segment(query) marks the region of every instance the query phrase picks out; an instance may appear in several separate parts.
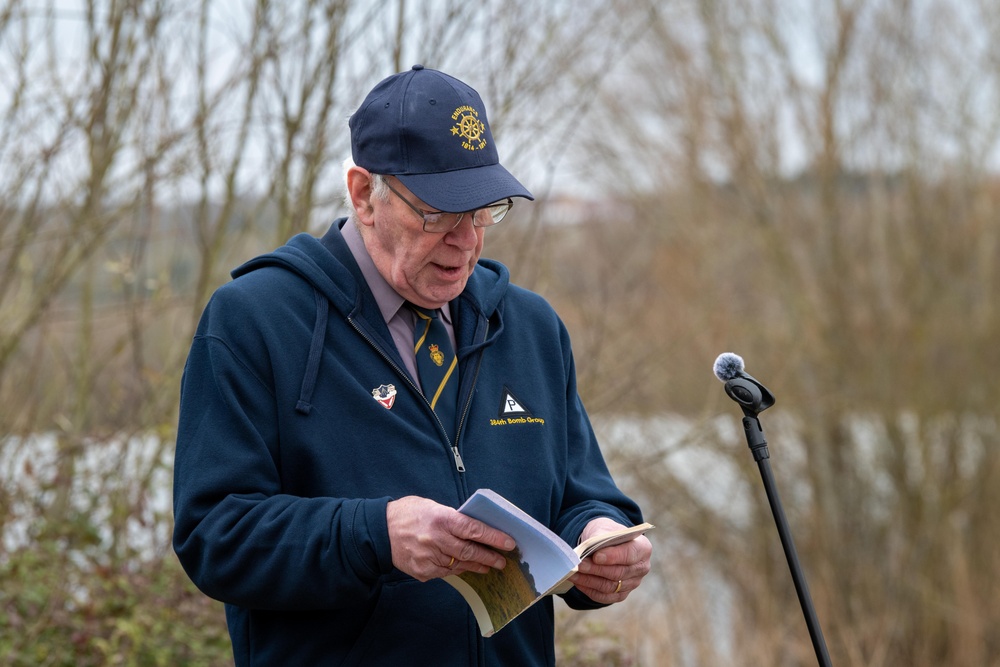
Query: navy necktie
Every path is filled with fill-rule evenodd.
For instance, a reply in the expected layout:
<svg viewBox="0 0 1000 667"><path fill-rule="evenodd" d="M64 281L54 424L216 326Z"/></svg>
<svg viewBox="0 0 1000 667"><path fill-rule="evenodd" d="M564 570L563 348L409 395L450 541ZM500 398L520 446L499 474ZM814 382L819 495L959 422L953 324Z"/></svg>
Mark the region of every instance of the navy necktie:
<svg viewBox="0 0 1000 667"><path fill-rule="evenodd" d="M456 426L458 376L457 367L457 359L446 328L439 318L437 310L431 310L408 304L417 316L414 331L414 349L417 369L424 394L448 432L449 437L454 438Z"/></svg>

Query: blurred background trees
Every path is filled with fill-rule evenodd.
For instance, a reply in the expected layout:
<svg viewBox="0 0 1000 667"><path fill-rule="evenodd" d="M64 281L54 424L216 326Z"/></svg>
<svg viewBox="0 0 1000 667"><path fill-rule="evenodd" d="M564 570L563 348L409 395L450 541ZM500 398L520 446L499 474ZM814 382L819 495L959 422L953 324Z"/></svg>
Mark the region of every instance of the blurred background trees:
<svg viewBox="0 0 1000 667"><path fill-rule="evenodd" d="M376 80L418 62L464 78L482 92L504 162L539 197L490 234L485 253L507 262L518 282L550 298L572 331L583 394L623 487L641 499L658 531L654 578L626 604L598 613L560 615L561 663L581 665L807 665L815 661L761 486L731 405L710 370L717 353L735 350L779 400L763 417L777 479L835 665L1000 665L1000 566L998 408L1000 245L1000 44L1000 8L985 0L888 0L620 2L351 2L38 2L2 0L0 4L0 643L0 665L230 664L221 607L192 589L170 552L170 467L179 380L193 327L207 298L237 264L301 231L319 233L342 211L340 163L349 151L346 119Z"/></svg>

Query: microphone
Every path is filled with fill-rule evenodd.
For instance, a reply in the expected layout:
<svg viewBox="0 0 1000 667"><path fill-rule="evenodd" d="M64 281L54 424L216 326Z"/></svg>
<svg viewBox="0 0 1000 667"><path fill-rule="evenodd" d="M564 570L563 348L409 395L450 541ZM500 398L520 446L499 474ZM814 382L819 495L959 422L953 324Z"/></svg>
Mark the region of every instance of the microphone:
<svg viewBox="0 0 1000 667"><path fill-rule="evenodd" d="M740 405L746 417L755 417L761 412L774 405L775 401L773 394L761 383L744 371L744 359L731 351L719 355L713 366L714 373L720 381L724 382L727 395Z"/></svg>
<svg viewBox="0 0 1000 667"><path fill-rule="evenodd" d="M773 405L775 400L770 391L754 378L745 372L743 359L738 355L729 352L718 355L712 369L720 381L724 382L727 395L740 405L744 414L742 421L748 446L759 468L781 541L820 667L831 667L828 651L794 544L768 461L770 457L758 414Z"/></svg>

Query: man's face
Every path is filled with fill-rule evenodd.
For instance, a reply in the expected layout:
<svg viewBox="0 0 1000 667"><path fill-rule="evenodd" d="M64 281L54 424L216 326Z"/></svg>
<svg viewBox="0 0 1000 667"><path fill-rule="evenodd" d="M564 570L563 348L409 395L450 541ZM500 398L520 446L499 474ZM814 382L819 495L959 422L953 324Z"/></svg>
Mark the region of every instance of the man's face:
<svg viewBox="0 0 1000 667"><path fill-rule="evenodd" d="M378 271L396 291L410 302L423 307L438 308L458 296L463 290L482 252L485 229L473 226L473 214L466 214L453 230L443 233L429 233L422 230L423 219L399 197L390 193L385 201L371 197L372 213L366 224L371 224L365 238L366 245ZM414 206L425 211L435 210L411 193L397 178L387 176L394 188Z"/></svg>

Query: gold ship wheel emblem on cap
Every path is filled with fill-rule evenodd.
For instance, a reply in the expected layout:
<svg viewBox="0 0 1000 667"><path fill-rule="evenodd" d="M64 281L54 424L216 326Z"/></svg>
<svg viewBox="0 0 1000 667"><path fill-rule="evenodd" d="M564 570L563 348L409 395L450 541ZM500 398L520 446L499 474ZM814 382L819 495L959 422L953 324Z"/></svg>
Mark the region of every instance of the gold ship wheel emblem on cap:
<svg viewBox="0 0 1000 667"><path fill-rule="evenodd" d="M457 133L464 138L471 140L478 140L484 129L483 123L476 118L470 115L463 115L459 121L458 125L453 129L453 133Z"/></svg>
<svg viewBox="0 0 1000 667"><path fill-rule="evenodd" d="M478 118L478 112L470 106L458 107L452 115L453 119L457 121L456 125L451 128L452 135L462 137L463 141L462 146L469 150L480 150L486 146L486 142L483 138L486 128L485 124Z"/></svg>

